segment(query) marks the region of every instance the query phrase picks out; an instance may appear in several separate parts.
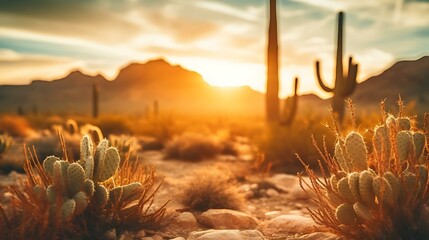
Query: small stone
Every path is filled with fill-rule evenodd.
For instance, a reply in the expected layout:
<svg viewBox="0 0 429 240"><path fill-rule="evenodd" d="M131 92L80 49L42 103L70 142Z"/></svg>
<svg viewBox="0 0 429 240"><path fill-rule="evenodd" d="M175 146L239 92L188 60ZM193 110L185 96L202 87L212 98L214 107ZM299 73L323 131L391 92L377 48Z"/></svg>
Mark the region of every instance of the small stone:
<svg viewBox="0 0 429 240"><path fill-rule="evenodd" d="M163 240L163 237L159 235L156 234L152 236L152 239L155 240Z"/></svg>
<svg viewBox="0 0 429 240"><path fill-rule="evenodd" d="M146 234L144 230L139 230L141 231L136 232L135 237L138 238L142 238L146 236Z"/></svg>
<svg viewBox="0 0 429 240"><path fill-rule="evenodd" d="M266 211L265 216L267 219L272 219L281 215L281 212L277 211L269 211L271 212L267 212Z"/></svg>
<svg viewBox="0 0 429 240"><path fill-rule="evenodd" d="M215 230L211 229L213 230L209 230L197 232L191 232L187 240L265 240L265 239L262 233L257 230L246 230L242 231L238 230Z"/></svg>
<svg viewBox="0 0 429 240"><path fill-rule="evenodd" d="M110 240L115 240L116 238L116 229L113 228L113 229L106 231L103 236L103 239Z"/></svg>
<svg viewBox="0 0 429 240"><path fill-rule="evenodd" d="M153 240L153 238L151 237L144 237L140 238L140 240Z"/></svg>
<svg viewBox="0 0 429 240"><path fill-rule="evenodd" d="M266 191L266 195L269 197L274 197L279 195L278 191L277 191L274 189L271 188Z"/></svg>
<svg viewBox="0 0 429 240"><path fill-rule="evenodd" d="M185 240L185 238L181 237L176 237L178 238L169 239L172 240Z"/></svg>
<svg viewBox="0 0 429 240"><path fill-rule="evenodd" d="M237 211L226 209L211 209L201 214L198 218L198 221L202 224L215 229L255 229L258 225L258 221L253 217L245 213Z"/></svg>
<svg viewBox="0 0 429 240"><path fill-rule="evenodd" d="M276 234L304 233L311 233L316 230L314 222L312 218L298 215L281 215L271 220L264 224L262 231L265 235L270 236Z"/></svg>

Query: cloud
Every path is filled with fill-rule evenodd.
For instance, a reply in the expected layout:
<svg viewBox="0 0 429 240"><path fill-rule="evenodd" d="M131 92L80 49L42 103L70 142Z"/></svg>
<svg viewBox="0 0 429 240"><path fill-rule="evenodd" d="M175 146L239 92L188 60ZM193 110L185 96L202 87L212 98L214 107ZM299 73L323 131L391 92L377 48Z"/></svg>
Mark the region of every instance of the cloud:
<svg viewBox="0 0 429 240"><path fill-rule="evenodd" d="M63 75L73 68L79 67L83 66L81 62L63 57L56 57L31 54L22 54L6 49L0 49L0 73L0 84L28 84L31 80L38 79L52 79Z"/></svg>

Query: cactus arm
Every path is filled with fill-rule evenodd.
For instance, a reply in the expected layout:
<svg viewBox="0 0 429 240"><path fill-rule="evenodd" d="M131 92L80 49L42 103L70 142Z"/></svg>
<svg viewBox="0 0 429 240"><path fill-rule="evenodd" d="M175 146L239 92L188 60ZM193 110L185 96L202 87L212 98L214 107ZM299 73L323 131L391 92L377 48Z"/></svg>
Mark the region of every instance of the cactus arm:
<svg viewBox="0 0 429 240"><path fill-rule="evenodd" d="M346 80L345 87L342 92L341 91L342 96L346 97L351 95L355 89L357 84L356 78L358 69L358 64L354 64L353 61L352 57L350 57L349 60L348 69L348 73L346 78L344 79Z"/></svg>
<svg viewBox="0 0 429 240"><path fill-rule="evenodd" d="M294 81L294 95L291 100L291 103L287 105L285 104L283 115L284 117L280 123L280 125L284 125L289 126L292 122L296 114L297 105L298 99L298 95L297 93L299 81L298 77L296 77ZM286 114L287 112L287 116Z"/></svg>
<svg viewBox="0 0 429 240"><path fill-rule="evenodd" d="M333 92L334 89L329 87L325 85L322 79L320 72L320 62L318 61L316 61L316 74L318 82L321 88L326 92Z"/></svg>

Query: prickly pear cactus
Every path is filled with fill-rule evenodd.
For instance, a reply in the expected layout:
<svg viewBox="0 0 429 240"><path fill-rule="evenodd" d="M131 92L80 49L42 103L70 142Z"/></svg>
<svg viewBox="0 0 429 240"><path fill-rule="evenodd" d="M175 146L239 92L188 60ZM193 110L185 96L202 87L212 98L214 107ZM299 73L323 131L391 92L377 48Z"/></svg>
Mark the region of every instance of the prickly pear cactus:
<svg viewBox="0 0 429 240"><path fill-rule="evenodd" d="M53 212L60 209L62 219L66 221L71 220L74 216L82 214L90 203L98 207L102 207L106 205L125 198L129 200L139 199L142 188L141 183L136 182L123 186L117 186L109 190L103 183L113 177L119 167L120 161L120 157L116 148L108 146L108 141L104 139L97 146L94 151L92 139L86 134L82 139L80 149L80 158L77 162L71 163L54 156L50 156L45 159L43 163L43 170L53 182L45 189L40 186L33 187L33 191L37 198L49 202L52 206ZM54 206L60 203L63 205L59 208Z"/></svg>
<svg viewBox="0 0 429 240"><path fill-rule="evenodd" d="M417 239L429 238L427 231L417 229L426 229L421 224L428 223L427 219L421 219L422 213L429 209L428 176L428 155L426 151L426 135L421 131L415 128L409 117L388 115L383 123L373 129L372 146L365 142L361 134L354 131L350 132L343 138L337 139L335 146L334 156L324 156L329 166L331 176L327 175L324 176L328 184L317 184L316 175L311 169L306 168L307 172L315 185L307 185L312 193L313 198L319 207L319 211L311 211L313 218L318 223L328 227L340 235L353 239L405 239L415 235Z"/></svg>

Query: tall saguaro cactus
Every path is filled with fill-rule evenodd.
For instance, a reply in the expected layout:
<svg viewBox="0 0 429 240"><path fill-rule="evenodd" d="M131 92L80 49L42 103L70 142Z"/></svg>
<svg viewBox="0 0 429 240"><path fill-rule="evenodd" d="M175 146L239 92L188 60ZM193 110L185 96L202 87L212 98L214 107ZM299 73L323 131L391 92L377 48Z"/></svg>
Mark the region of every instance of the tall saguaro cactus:
<svg viewBox="0 0 429 240"><path fill-rule="evenodd" d="M269 5L269 25L268 40L267 63L267 74L266 97L266 116L268 121L270 122L279 121L279 99L278 95L279 87L279 77L278 68L279 64L278 53L278 44L277 23L276 0L270 0Z"/></svg>
<svg viewBox="0 0 429 240"><path fill-rule="evenodd" d="M96 83L93 83L92 90L92 114L93 118L97 118L99 113L99 91L97 86Z"/></svg>
<svg viewBox="0 0 429 240"><path fill-rule="evenodd" d="M333 93L332 104L334 112L336 112L340 121L344 118L344 102L345 98L351 95L355 89L357 84L356 79L358 68L358 64L354 64L352 57L349 57L348 66L348 70L347 74L344 74L343 65L342 58L343 60L343 27L344 13L339 11L338 18L338 24L337 43L336 58L335 81L335 86L331 88L325 85L320 73L320 65L319 61L316 61L316 69L317 79L320 86L324 91Z"/></svg>

